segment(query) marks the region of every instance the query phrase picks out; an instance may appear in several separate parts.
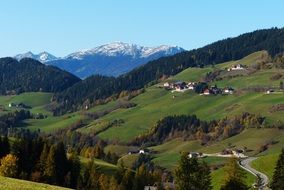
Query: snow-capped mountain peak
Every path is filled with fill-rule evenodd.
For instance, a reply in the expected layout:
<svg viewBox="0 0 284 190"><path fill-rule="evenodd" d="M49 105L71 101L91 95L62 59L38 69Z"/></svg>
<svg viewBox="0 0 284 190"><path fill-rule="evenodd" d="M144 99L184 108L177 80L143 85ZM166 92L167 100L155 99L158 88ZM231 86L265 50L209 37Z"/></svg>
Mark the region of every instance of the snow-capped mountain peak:
<svg viewBox="0 0 284 190"><path fill-rule="evenodd" d="M86 56L98 55L105 56L113 57L114 56L130 56L134 58L145 58L159 52L163 52L169 55L183 51L185 50L181 49L183 48L164 45L156 47L148 47L140 46L135 44L131 44L122 42L115 42L111 43L96 47L92 49L88 49L82 50L78 52L73 53L65 57L67 59L78 59L78 60L82 59Z"/></svg>
<svg viewBox="0 0 284 190"><path fill-rule="evenodd" d="M45 64L49 65L53 65L70 72L76 75L81 78L85 78L89 76L94 74L98 74L110 76L118 76L128 72L135 68L161 57L168 56L181 52L186 50L176 46L172 46L164 45L153 47L147 47L129 43L119 42L114 42L108 44L102 45L94 48L82 50L68 55L65 57L59 58L52 55L47 52L42 52L38 54L33 54L32 52L28 52L23 54L16 55L15 58L19 60L26 57L35 59Z"/></svg>
<svg viewBox="0 0 284 190"><path fill-rule="evenodd" d="M37 55L39 60L42 62L45 62L54 60L58 59L58 58L49 53L44 51L45 52L42 52Z"/></svg>
<svg viewBox="0 0 284 190"><path fill-rule="evenodd" d="M30 51L28 52L23 54L19 54L13 57L16 58L18 60L20 60L24 58L30 58L35 59L43 63L50 61L54 61L54 60L58 59L58 58L47 52L45 52L45 51L38 54L35 54Z"/></svg>

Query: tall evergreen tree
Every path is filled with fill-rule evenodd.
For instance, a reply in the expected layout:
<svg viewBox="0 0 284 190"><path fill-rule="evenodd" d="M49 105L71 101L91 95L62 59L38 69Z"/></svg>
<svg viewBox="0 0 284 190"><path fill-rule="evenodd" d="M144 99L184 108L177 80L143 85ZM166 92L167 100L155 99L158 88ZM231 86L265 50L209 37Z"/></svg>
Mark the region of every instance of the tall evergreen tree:
<svg viewBox="0 0 284 190"><path fill-rule="evenodd" d="M78 179L80 175L80 171L81 167L79 158L78 154L74 153L72 153L69 158L70 168L69 167L70 171L70 187L74 188L78 187L77 186Z"/></svg>
<svg viewBox="0 0 284 190"><path fill-rule="evenodd" d="M248 189L248 188L245 183L246 174L245 171L240 168L238 164L238 159L236 158L231 158L228 162L225 167L226 174L225 179L225 183L221 188L221 190L244 190Z"/></svg>
<svg viewBox="0 0 284 190"><path fill-rule="evenodd" d="M282 149L282 151L277 162L273 176L271 186L272 190L283 190L284 188L284 149Z"/></svg>
<svg viewBox="0 0 284 190"><path fill-rule="evenodd" d="M3 138L0 136L0 158L1 158L7 155L10 151L10 147L9 140L6 134Z"/></svg>
<svg viewBox="0 0 284 190"><path fill-rule="evenodd" d="M61 142L57 144L56 149L55 156L55 160L56 178L56 184L61 185L65 184L64 183L64 178L67 173L68 169L68 163L66 153L65 147L63 143Z"/></svg>
<svg viewBox="0 0 284 190"><path fill-rule="evenodd" d="M40 158L37 164L36 169L42 173L42 176L46 167L46 164L47 158L49 154L49 150L50 148L48 144L46 142L43 147L43 149L41 153Z"/></svg>
<svg viewBox="0 0 284 190"><path fill-rule="evenodd" d="M46 164L44 174L44 176L46 176L48 184L49 183L55 184L56 180L57 173L56 172L56 149L55 145L52 145L50 149L46 160Z"/></svg>
<svg viewBox="0 0 284 190"><path fill-rule="evenodd" d="M183 153L180 160L177 168L175 172L177 188L179 190L195 190L197 189L208 190L212 189L211 182L210 171L208 167L205 163L199 163L197 159L198 158L190 158L188 157L188 153Z"/></svg>

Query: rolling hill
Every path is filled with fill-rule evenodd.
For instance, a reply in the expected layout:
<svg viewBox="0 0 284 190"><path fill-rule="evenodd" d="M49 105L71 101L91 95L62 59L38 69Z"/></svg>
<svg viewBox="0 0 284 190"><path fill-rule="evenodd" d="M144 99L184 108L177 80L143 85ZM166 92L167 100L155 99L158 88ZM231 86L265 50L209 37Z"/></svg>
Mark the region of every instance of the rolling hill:
<svg viewBox="0 0 284 190"><path fill-rule="evenodd" d="M156 82L162 78L175 75L190 67L203 67L209 65L215 65L217 64L240 59L252 53L264 50L268 51L269 55L273 57L282 52L283 52L284 37L284 29L273 28L271 29L259 30L241 35L237 37L225 39L208 45L201 48L158 59L150 62L126 74L116 78L108 77L90 77L76 85L75 85L60 93L56 94L55 99L58 102L67 102L57 107L57 113L64 113L77 110L86 101L93 105L98 100L103 99L108 96L116 96L123 91L131 91L140 89L151 83Z"/></svg>
<svg viewBox="0 0 284 190"><path fill-rule="evenodd" d="M23 126L33 131L39 130L51 134L59 129L66 129L63 133L72 134L72 131L103 140L108 144L104 149L105 153L110 152L116 153L129 167L137 160L139 154L127 154L132 149L148 148L153 162L157 165L169 171L174 171L181 152L186 151L200 152L209 154L218 153L228 148L236 148L245 149L248 156L254 156L259 158L252 162L253 167L266 174L271 179L276 160L284 143L283 118L284 93L281 84L284 80L283 62L278 63L270 56L274 53L259 48L264 44L260 43L258 47L248 45L250 48L225 58L218 57L213 60L226 60L212 64L204 64L211 62L203 58L195 58L191 65L187 65L190 61L179 66L173 70L171 66L163 70L167 74L153 79L160 79L150 83L153 78L145 79L148 75L143 72L171 63L167 62L180 56L199 55L207 51L209 46L191 53L185 52L169 58L163 58L145 65L140 68L118 78L112 77L96 76L74 83L71 87L67 87L63 92L52 91L42 92L30 92L13 95L0 96L1 114L17 110L17 107L9 107L10 103L18 104L22 103L28 106L28 110L33 114L43 113L46 117L41 119L31 118L23 121ZM172 115L195 115L202 120L207 121L238 117L246 111L264 117L261 127L250 126L244 129L239 133L224 139L220 138L205 144L199 140L177 137L173 137L153 145L134 146L130 142L149 131L159 120ZM211 86L217 86L221 88L232 87L234 90L233 94L201 95L191 90L180 92L174 91L164 88L165 83L175 83L180 81L189 82L204 82ZM203 159L212 169L212 181L215 189L219 189L224 173L224 165L227 159L212 156ZM64 106L71 106L72 110L66 109L67 113L61 112L56 117L50 108L54 95L56 100ZM93 160L104 173L112 173L116 170L117 166L101 160ZM122 95L121 90L126 94L141 87L145 89L132 96ZM220 44L235 43L229 39L210 46L219 48ZM253 175L247 174L247 184L252 184L255 179ZM233 71L229 69L239 64L243 69ZM108 99L97 104L90 103L102 99ZM173 61L173 65L181 63L183 59ZM81 157L81 162L86 163L88 159ZM230 59L241 55L245 55L239 59ZM248 34L239 38L247 39ZM74 128L75 123L82 123ZM197 64L200 67L189 67ZM252 49L261 50L251 52ZM141 78L142 82L138 82Z"/></svg>
<svg viewBox="0 0 284 190"><path fill-rule="evenodd" d="M223 96L212 96L208 97L199 95L193 92L189 91L182 93L177 92L173 93L162 88L157 85L152 86L146 89L146 92L132 99L131 102L138 106L128 109L120 109L106 115L94 121L85 128L89 132L91 129L96 130L106 123L119 119L123 120L123 123L116 127L107 130L99 134L99 137L106 139L115 139L127 142L142 133L146 131L160 119L168 115L181 114L195 114L202 119L209 120L227 117L231 117L240 114L245 111L253 113L259 113L266 117L267 124L274 124L284 121L282 116L283 112L270 112L271 106L283 103L283 92L268 95L263 92L248 92L242 88L253 87L256 85L265 86L279 86L281 79L277 80L271 80L270 77L277 73L283 73L283 70L275 69L270 69L266 70L260 70L248 76L242 76L211 82L211 85L217 85L221 87L231 86L240 92L233 95ZM190 68L168 79L170 81L176 81L180 80L189 81L198 81L208 72L214 68L211 67L206 67L201 69L197 68ZM240 63L244 64L257 61L264 52L259 52L253 54L238 61ZM228 63L220 64L220 67L232 63ZM79 130L84 132L85 127ZM173 100L173 94L175 97Z"/></svg>

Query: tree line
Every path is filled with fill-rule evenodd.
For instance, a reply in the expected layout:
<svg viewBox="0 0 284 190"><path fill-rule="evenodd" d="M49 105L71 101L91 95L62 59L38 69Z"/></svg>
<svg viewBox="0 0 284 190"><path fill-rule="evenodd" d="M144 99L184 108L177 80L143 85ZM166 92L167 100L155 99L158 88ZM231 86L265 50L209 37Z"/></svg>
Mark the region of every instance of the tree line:
<svg viewBox="0 0 284 190"><path fill-rule="evenodd" d="M126 190L130 189L137 190L143 190L145 185L151 185L160 182L162 171L148 166L146 161L143 159L137 164L135 169L126 168L123 163L120 163L118 169L112 173L107 174L100 170L99 166L95 164L94 160L97 156L93 156L89 155L90 161L86 164L81 163L78 153L72 149L68 149L62 142L54 143L45 138L40 137L36 138L20 138L11 143L6 135L5 137L0 137L0 175L10 177L61 186L77 189L105 189ZM81 150L84 152L87 150Z"/></svg>

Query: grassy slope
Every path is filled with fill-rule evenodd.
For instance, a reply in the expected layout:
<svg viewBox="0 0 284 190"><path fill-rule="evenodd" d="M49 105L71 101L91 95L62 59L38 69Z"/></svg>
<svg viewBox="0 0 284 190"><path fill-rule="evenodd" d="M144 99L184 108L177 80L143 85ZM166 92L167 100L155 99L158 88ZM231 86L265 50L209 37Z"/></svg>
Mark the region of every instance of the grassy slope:
<svg viewBox="0 0 284 190"><path fill-rule="evenodd" d="M238 96L216 96L206 97L191 93L176 94L175 100L171 97L173 96L165 90L153 87L147 89L147 92L132 100L139 105L135 108L124 110L119 110L105 116L98 120L98 122L107 121L111 121L117 119L121 119L125 121L121 126L107 130L99 135L102 139L118 139L122 141L127 141L144 132L156 123L160 119L168 115L181 114L195 114L199 117L206 120L222 118L228 116L236 115L246 111L254 113L260 113L267 117L268 121L275 121L279 120L284 121L284 119L281 112L273 113L268 112L269 107L275 103L280 103L283 99L283 94L267 95L256 93L245 94Z"/></svg>
<svg viewBox="0 0 284 190"><path fill-rule="evenodd" d="M14 190L18 189L25 190L65 190L65 189L67 190L67 188L60 187L56 186L48 185L49 184L38 183L22 180L10 178L8 178L0 176L0 190Z"/></svg>
<svg viewBox="0 0 284 190"><path fill-rule="evenodd" d="M172 98L173 94L163 89L156 86L148 87L145 93L138 96L131 100L138 105L136 107L129 109L120 109L112 112L97 120L92 122L92 125L88 126L87 132L98 129L105 123L110 122L116 119L121 119L125 122L119 126L111 128L99 134L102 139L115 140L119 140L123 142L127 142L147 130L156 123L156 121L166 116L176 114L195 114L199 117L206 120L222 118L228 116L239 114L245 111L256 113L261 113L262 115L267 117L267 122L271 123L284 122L283 112L278 112L270 113L268 110L271 105L278 103L284 103L283 94L276 94L266 95L263 93L243 93L239 95L223 96L214 96L206 97L198 95L192 92L179 93L175 93L176 98ZM216 82L221 87L228 85L238 88L246 87L250 84L253 86L257 85L272 86L279 85L279 80L273 81L270 78L273 74L284 71L271 69L257 72L252 75L239 77ZM209 71L214 69L210 67L201 69L199 68L190 68L169 79L172 80L197 81ZM261 56L263 52L257 52L238 61L233 61L217 65L216 68L223 68L233 64L240 63L248 65L256 62Z"/></svg>
<svg viewBox="0 0 284 190"><path fill-rule="evenodd" d="M151 147L152 150L156 151L154 162L158 163L157 164L167 168L171 168L175 166L179 157L181 151L194 152L213 153L220 152L226 148L228 148L228 145L234 146L240 148L246 147L250 151L245 154L255 156L264 156L273 154L277 154L281 149L284 143L284 131L276 129L248 129L240 134L224 140L212 144L207 146L201 146L198 141L183 141L180 139L174 139L170 141L154 147ZM271 145L267 151L260 153L258 151L260 146L265 144L271 140L278 141L278 143Z"/></svg>
<svg viewBox="0 0 284 190"><path fill-rule="evenodd" d="M45 105L49 103L51 99L52 95L51 93L37 92L32 92L28 93L23 93L19 95L7 96L0 96L0 105L5 106L5 109L8 111L12 111L16 109L14 108L10 108L8 107L9 103L13 103L17 104L19 103L23 103L28 106L32 107L32 109L30 111L33 113L43 113L49 115L50 115L50 111L49 113L45 108Z"/></svg>
<svg viewBox="0 0 284 190"><path fill-rule="evenodd" d="M273 122L284 121L282 116L283 112L279 112L271 113L266 110L273 104L284 102L282 94L265 95L262 93L255 93L227 96L218 96L204 97L191 92L179 93L175 93L176 99L172 98L173 94L161 88L153 86L146 89L145 93L131 100L138 105L136 107L128 109L119 109L97 120L91 121L88 126L84 127L79 131L88 133L98 130L104 127L109 123L117 119L121 119L125 122L119 126L113 127L99 134L102 139L117 140L124 142L131 140L136 136L146 131L155 124L157 120L169 115L178 114L195 114L199 117L206 120L222 118L228 116L239 114L245 111L260 113L267 117L267 122ZM83 114L79 112L58 117L53 117L51 113L46 110L45 106L49 101L52 95L47 93L24 93L17 96L12 96L0 97L0 105L7 107L8 103L13 102L17 103L22 102L33 107L31 110L34 113L43 113L49 116L45 119L39 120L27 120L26 123L29 128L33 130L40 128L42 131L51 132L57 129L66 127L79 120L86 119ZM224 68L234 64L240 63L246 65L255 63L261 56L263 52L257 52L239 60L216 65L215 68L211 67L201 68L190 68L169 79L175 81L179 80L192 81L199 81L207 72L212 71L216 68ZM264 85L277 85L280 81L271 81L269 76L282 71L270 70L266 70L255 73L251 76L246 76L224 80L216 82L220 87L230 85L237 88L238 87L248 86L248 82L252 85L256 85L259 81ZM104 105L99 105L87 111L89 112L95 112L109 109L117 105L117 100Z"/></svg>
<svg viewBox="0 0 284 190"><path fill-rule="evenodd" d="M30 119L25 121L26 124L29 129L34 130L40 129L41 131L46 132L52 132L58 129L67 127L73 124L82 119L84 119L84 116L80 114L72 113L74 114L70 114L58 117L48 116L47 118L43 119Z"/></svg>
<svg viewBox="0 0 284 190"><path fill-rule="evenodd" d="M117 166L113 164L107 162L99 159L94 159L94 163L95 163L98 169L99 170L104 173L107 174L114 174L117 169ZM80 157L80 159L81 163L86 164L90 161L91 161L91 159L82 157Z"/></svg>
<svg viewBox="0 0 284 190"><path fill-rule="evenodd" d="M221 186L222 186L224 182L224 178L225 174L224 168L225 167L221 168L212 172L211 175L213 190L219 190ZM247 186L251 187L252 185L255 181L255 177L250 173L245 171L246 175L246 179L245 181L247 185Z"/></svg>
<svg viewBox="0 0 284 190"><path fill-rule="evenodd" d="M17 109L15 108L10 108L8 107L9 103L13 103L17 104L19 103L23 103L28 106L32 106L31 107L30 111L35 114L38 113L42 113L48 116L44 119L30 119L25 121L26 126L31 130L35 130L39 129L46 132L51 132L57 129L62 128L69 126L79 120L84 118L85 117L81 114L76 113L70 114L65 115L60 117L55 117L51 115L53 114L46 109L46 105L50 102L52 95L51 93L36 92L32 92L30 93L23 93L19 95L13 96L0 96L0 105L5 106L6 111L4 112L13 111ZM2 114L4 113L3 111Z"/></svg>

